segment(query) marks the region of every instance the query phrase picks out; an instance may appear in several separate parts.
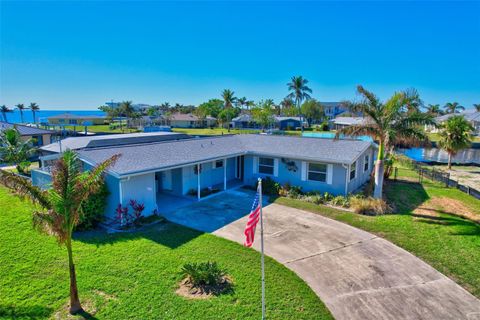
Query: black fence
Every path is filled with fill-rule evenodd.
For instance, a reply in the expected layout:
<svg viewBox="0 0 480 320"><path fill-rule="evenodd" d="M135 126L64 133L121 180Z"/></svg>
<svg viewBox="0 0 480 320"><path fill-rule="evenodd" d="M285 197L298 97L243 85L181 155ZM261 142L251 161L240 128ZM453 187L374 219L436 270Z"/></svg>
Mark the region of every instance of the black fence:
<svg viewBox="0 0 480 320"><path fill-rule="evenodd" d="M410 175L410 178L418 179L418 183L422 183L425 178L442 183L447 187L451 187L459 189L459 190L480 200L480 191L471 187L464 185L460 184L457 180L451 179L449 172L439 171L434 168L430 168L415 162L411 162L411 170L402 168L401 170L406 170L416 174ZM399 173L399 168L395 167L393 172L394 180L397 180Z"/></svg>

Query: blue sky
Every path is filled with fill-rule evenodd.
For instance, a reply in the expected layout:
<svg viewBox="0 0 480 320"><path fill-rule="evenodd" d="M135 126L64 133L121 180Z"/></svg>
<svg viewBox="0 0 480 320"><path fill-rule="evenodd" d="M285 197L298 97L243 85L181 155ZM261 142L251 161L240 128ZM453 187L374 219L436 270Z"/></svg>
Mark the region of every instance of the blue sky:
<svg viewBox="0 0 480 320"><path fill-rule="evenodd" d="M443 103L456 100L465 106L480 102L480 2L192 2L0 2L0 104L12 105L34 101L46 109L93 109L111 99L157 104L165 101L196 104L220 95L221 89L228 88L249 99L274 98L278 103L287 93L286 84L293 75L302 75L309 80L314 97L322 101L332 101L355 98L355 85L362 84L385 99L395 91L410 87L418 88L426 103Z"/></svg>

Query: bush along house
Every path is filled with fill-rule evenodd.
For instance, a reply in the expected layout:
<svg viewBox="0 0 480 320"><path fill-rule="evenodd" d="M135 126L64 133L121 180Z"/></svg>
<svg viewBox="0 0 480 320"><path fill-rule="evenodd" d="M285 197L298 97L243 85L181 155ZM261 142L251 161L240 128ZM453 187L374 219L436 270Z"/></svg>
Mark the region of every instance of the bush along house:
<svg viewBox="0 0 480 320"><path fill-rule="evenodd" d="M271 179L280 183L301 187L302 191L328 192L334 195L346 195L356 190L369 180L373 166L374 146L371 142L356 140L342 140L266 135L235 135L203 138L198 138L93 148L80 150L78 152L86 170L116 154L122 155L110 169L106 177L106 181L110 194L108 198L105 214L112 219L118 206L127 206L131 198L143 204L143 214L147 216L155 212L162 213L162 207L181 198L195 200L200 200L212 193L219 192L244 185L253 185L259 177ZM47 186L49 174L39 169L37 173L32 175L33 183L40 186Z"/></svg>

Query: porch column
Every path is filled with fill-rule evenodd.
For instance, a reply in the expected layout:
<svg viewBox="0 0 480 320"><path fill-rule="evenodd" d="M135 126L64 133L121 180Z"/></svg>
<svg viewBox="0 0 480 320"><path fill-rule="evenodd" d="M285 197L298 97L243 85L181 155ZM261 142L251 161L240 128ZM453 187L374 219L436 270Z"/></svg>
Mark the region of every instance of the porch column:
<svg viewBox="0 0 480 320"><path fill-rule="evenodd" d="M225 159L227 158L223 159L224 175L224 190L228 189L227 188L227 168L226 170L227 163L227 159Z"/></svg>
<svg viewBox="0 0 480 320"><path fill-rule="evenodd" d="M200 179L200 176L201 172L200 168L200 164L197 164L197 199L200 200L201 198Z"/></svg>

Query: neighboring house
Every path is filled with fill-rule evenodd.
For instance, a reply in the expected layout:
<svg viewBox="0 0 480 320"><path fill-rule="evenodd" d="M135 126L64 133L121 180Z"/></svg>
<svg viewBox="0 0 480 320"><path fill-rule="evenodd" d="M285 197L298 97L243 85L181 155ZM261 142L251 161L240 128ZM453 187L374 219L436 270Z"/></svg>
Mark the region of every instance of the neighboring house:
<svg viewBox="0 0 480 320"><path fill-rule="evenodd" d="M216 118L208 116L205 118L201 118L193 114L188 114L176 113L169 116L164 116L164 123L162 124L168 125L175 128L204 128L211 127L215 126L216 122Z"/></svg>
<svg viewBox="0 0 480 320"><path fill-rule="evenodd" d="M342 128L354 125L358 125L362 124L366 121L364 117L336 117L335 119L331 120L330 121L330 125L331 129L338 130L342 129Z"/></svg>
<svg viewBox="0 0 480 320"><path fill-rule="evenodd" d="M324 108L324 112L327 119L328 120L330 120L347 111L348 111L348 108L344 106L341 102L320 102L320 103Z"/></svg>
<svg viewBox="0 0 480 320"><path fill-rule="evenodd" d="M190 138L190 136L181 133L169 132L148 132L143 133L131 133L123 134L101 135L74 137L69 137L59 141L40 147L39 152L43 155L56 154L68 149L73 150L80 150L84 149L114 146L148 143L153 143L172 140L176 140Z"/></svg>
<svg viewBox="0 0 480 320"><path fill-rule="evenodd" d="M275 123L275 127L281 130L295 130L296 128L300 128L302 122L300 117L277 116L276 116L274 118Z"/></svg>
<svg viewBox="0 0 480 320"><path fill-rule="evenodd" d="M345 195L356 190L369 180L373 165L374 145L368 142L353 140L341 140L262 135L235 135L204 138L197 138L155 143L79 150L79 156L87 169L117 154L122 155L108 171L106 182L110 193L105 214L109 217L113 217L115 209L119 204L126 205L130 199L134 199L145 204L145 211L147 215L157 211L161 214L163 204L178 201L180 196L201 199L201 190L208 188L224 190L242 185L253 185L259 177L270 178L283 184L287 183L301 187L303 191L328 192L335 195ZM48 179L47 173L37 169L32 175L33 184L44 185Z"/></svg>
<svg viewBox="0 0 480 320"><path fill-rule="evenodd" d="M231 124L232 124L232 128L245 129L251 129L258 128L260 127L256 121L254 120L252 115L247 113L244 113L232 119Z"/></svg>
<svg viewBox="0 0 480 320"><path fill-rule="evenodd" d="M476 135L480 135L480 111L472 110L468 110L463 112L443 115L435 118L435 122L439 125L446 121L447 120L451 117L455 115L459 115L464 117L474 128L474 134ZM435 133L439 131L440 130L436 127L432 126L425 126L425 130L429 132L433 132Z"/></svg>
<svg viewBox="0 0 480 320"><path fill-rule="evenodd" d="M132 108L137 111L144 111L148 109L152 105L141 103L137 103L139 104L132 104ZM121 106L122 102L114 102L110 101L112 102L106 102L105 105L106 105L113 108L118 108Z"/></svg>
<svg viewBox="0 0 480 320"><path fill-rule="evenodd" d="M48 117L48 125L71 125L75 126L94 125L99 125L104 124L106 117L104 116L90 115L92 116L84 115L86 116L81 115L77 115L69 113L65 113L59 115Z"/></svg>
<svg viewBox="0 0 480 320"><path fill-rule="evenodd" d="M0 132L1 132L7 129L15 127L21 135L22 139L27 140L33 137L35 146L42 146L48 144L50 144L52 140L52 136L55 135L55 131L43 129L35 127L16 124L0 121Z"/></svg>

